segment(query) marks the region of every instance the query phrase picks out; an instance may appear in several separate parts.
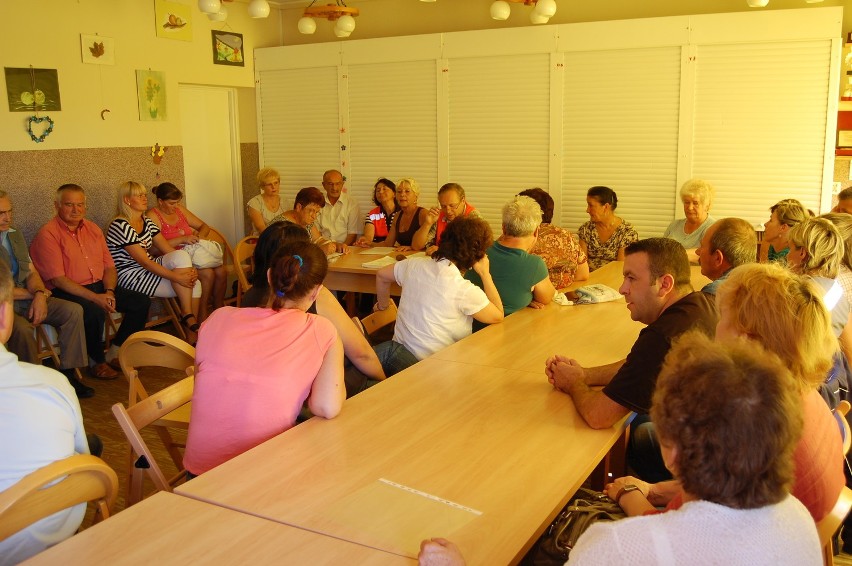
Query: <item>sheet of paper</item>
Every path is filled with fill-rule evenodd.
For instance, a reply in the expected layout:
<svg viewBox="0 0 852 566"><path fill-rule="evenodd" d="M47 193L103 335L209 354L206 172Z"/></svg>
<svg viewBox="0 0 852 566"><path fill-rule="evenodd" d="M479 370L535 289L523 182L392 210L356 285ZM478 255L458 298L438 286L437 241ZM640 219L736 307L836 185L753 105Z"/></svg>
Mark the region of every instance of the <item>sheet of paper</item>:
<svg viewBox="0 0 852 566"><path fill-rule="evenodd" d="M377 269L381 268L385 266L394 264L397 260L392 256L386 256L368 262L362 263L362 267L367 268L373 268Z"/></svg>
<svg viewBox="0 0 852 566"><path fill-rule="evenodd" d="M364 255L387 255L393 253L395 250L391 247L373 247L371 248L365 248L361 249L360 253Z"/></svg>

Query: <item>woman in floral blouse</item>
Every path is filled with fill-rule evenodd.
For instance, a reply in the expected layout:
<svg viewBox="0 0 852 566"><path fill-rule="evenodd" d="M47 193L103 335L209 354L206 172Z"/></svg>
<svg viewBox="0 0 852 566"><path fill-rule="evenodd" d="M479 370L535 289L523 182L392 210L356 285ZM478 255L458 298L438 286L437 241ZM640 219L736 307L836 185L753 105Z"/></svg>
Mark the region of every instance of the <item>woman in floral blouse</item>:
<svg viewBox="0 0 852 566"><path fill-rule="evenodd" d="M575 281L583 281L589 278L589 266L586 256L569 230L551 224L554 207L553 199L547 192L539 188L532 188L518 194L533 198L542 209L542 223L539 228L537 241L529 252L542 257L548 269L550 279L555 288L560 289L565 288Z"/></svg>
<svg viewBox="0 0 852 566"><path fill-rule="evenodd" d="M596 186L589 189L587 193L587 213L590 217L590 221L580 226L578 232L581 249L587 254L590 270L594 271L612 261L624 259L624 248L628 245L639 240L638 234L632 225L615 215L614 211L617 207L617 195L612 189L602 186Z"/></svg>

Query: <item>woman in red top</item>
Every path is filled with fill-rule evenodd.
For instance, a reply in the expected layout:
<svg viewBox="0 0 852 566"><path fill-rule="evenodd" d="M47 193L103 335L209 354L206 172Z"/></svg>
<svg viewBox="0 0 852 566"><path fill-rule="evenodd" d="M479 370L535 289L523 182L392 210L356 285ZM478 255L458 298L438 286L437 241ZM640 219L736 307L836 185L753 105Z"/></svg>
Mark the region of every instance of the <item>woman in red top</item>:
<svg viewBox="0 0 852 566"><path fill-rule="evenodd" d="M157 201L157 206L148 210L146 214L160 229L162 234L172 247L179 249L187 245L196 243L201 239L207 239L210 229L207 224L181 205L182 193L175 185L167 181L153 188ZM213 310L223 305L226 290L227 276L226 268L222 265L214 268L197 269L198 278L201 283L201 292L199 314L199 322L203 322L210 313L209 304L212 296Z"/></svg>
<svg viewBox="0 0 852 566"><path fill-rule="evenodd" d="M383 242L387 237L392 224L394 213L400 209L395 197L396 185L391 181L385 178L379 178L375 184L373 201L377 206L369 211L365 218L364 233L354 244L363 247L369 247L376 242Z"/></svg>

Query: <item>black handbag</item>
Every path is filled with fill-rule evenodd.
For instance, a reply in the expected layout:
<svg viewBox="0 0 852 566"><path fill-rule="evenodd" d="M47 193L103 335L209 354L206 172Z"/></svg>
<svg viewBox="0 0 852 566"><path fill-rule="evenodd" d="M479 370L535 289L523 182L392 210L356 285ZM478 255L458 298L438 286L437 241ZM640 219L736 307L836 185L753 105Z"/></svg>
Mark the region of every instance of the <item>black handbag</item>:
<svg viewBox="0 0 852 566"><path fill-rule="evenodd" d="M521 563L530 566L563 566L568 559L570 552L579 538L592 524L598 521L612 521L627 517L621 507L603 493L583 488L580 488L540 538Z"/></svg>

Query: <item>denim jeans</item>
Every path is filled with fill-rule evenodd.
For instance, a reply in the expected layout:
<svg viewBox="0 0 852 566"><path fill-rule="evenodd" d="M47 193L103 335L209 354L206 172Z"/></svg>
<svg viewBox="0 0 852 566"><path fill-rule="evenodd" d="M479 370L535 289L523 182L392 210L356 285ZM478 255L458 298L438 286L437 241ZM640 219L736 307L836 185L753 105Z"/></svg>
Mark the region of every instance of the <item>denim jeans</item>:
<svg viewBox="0 0 852 566"><path fill-rule="evenodd" d="M413 365L419 361L404 345L391 340L380 344L375 347L375 350L386 376L389 377Z"/></svg>

